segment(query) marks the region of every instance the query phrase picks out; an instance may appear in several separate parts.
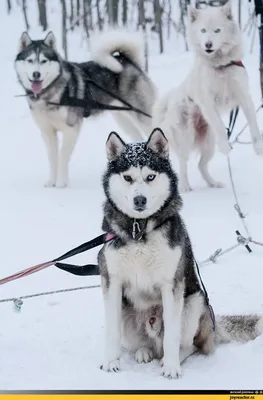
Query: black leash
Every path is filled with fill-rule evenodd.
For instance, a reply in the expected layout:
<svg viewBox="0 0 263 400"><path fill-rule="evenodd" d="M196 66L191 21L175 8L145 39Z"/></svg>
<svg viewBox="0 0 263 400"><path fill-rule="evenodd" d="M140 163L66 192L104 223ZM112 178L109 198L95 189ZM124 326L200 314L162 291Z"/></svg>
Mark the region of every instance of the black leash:
<svg viewBox="0 0 263 400"><path fill-rule="evenodd" d="M236 121L239 111L239 107L234 108L236 109L231 110L229 121L229 125L227 129L226 127L227 131L228 138L229 140L233 132L233 130L235 126Z"/></svg>
<svg viewBox="0 0 263 400"><path fill-rule="evenodd" d="M213 326L213 330L215 331L216 326L216 322L215 315L213 309L213 307L211 306L207 290L206 289L202 279L201 276L198 263L197 263L196 259L194 259L196 267L196 268L198 275L202 288L205 298L206 303L209 308L211 318Z"/></svg>
<svg viewBox="0 0 263 400"><path fill-rule="evenodd" d="M124 100L119 96L102 87L94 81L88 78L87 82L93 85L99 89L113 98L123 103L126 107L117 106L104 104L90 98L88 99L81 99L74 97L61 98L60 103L48 102L48 104L58 106L78 107L84 109L84 117L90 116L91 110L106 110L129 111L133 111L141 114L149 118L153 118L151 116L143 111L133 106L129 103Z"/></svg>
<svg viewBox="0 0 263 400"><path fill-rule="evenodd" d="M71 257L99 246L104 244L114 239L115 235L108 239L107 234L103 234L99 236L87 242L86 242L67 252L61 256L53 260L55 266L60 269L75 275L82 276L87 276L100 275L99 269L98 265L90 264L82 265L77 265L62 263L59 262Z"/></svg>
<svg viewBox="0 0 263 400"><path fill-rule="evenodd" d="M90 116L92 110L98 110L121 111L133 111L143 115L149 118L152 118L152 116L134 106L127 102L119 96L115 94L104 88L94 81L88 78L87 82L93 85L116 100L117 100L124 104L126 107L110 105L104 104L90 98L84 99L80 99L76 97L66 96L61 98L60 103L51 102L47 102L47 104L59 107L62 106L70 107L83 108L84 110L84 119ZM14 97L22 97L27 96L32 97L32 100L38 100L42 94L46 92L50 87L60 76L46 88L39 94L33 95L35 94L28 91L23 95L17 95Z"/></svg>

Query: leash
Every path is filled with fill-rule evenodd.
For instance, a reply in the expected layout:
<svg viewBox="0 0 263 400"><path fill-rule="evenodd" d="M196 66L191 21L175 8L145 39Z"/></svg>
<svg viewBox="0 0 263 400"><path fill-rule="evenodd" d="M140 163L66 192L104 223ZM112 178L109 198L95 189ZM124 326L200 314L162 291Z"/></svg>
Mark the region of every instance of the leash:
<svg viewBox="0 0 263 400"><path fill-rule="evenodd" d="M207 305L209 309L210 315L212 322L213 326L213 330L215 331L216 325L216 321L214 311L209 299L208 293L201 277L199 266L195 258L194 257L194 261L196 266L196 270L200 281L204 296L205 296L205 300Z"/></svg>
<svg viewBox="0 0 263 400"><path fill-rule="evenodd" d="M234 108L236 109L231 110L229 121L229 124L227 130L227 134L229 140L233 132L233 130L235 126L236 121L239 111L239 107Z"/></svg>
<svg viewBox="0 0 263 400"><path fill-rule="evenodd" d="M62 106L73 107L84 108L84 119L90 116L92 110L106 110L129 111L133 111L143 115L149 118L152 118L152 116L141 110L135 107L125 100L119 96L102 87L94 81L88 78L87 82L93 85L116 100L122 102L126 107L117 106L104 104L90 98L84 99L80 99L75 97L71 97L61 98L60 103L48 102L48 104L56 106Z"/></svg>
<svg viewBox="0 0 263 400"><path fill-rule="evenodd" d="M18 272L5 278L0 279L0 286L7 283L40 271L53 265L62 270L79 276L85 276L100 275L100 273L98 265L91 264L81 265L83 266L63 263L59 262L99 246L112 241L117 237L114 233L106 233L98 236L89 241L82 244L74 248L60 256L50 261L36 265ZM97 285L95 286L88 286L69 289L65 289L22 296L18 298L9 298L0 300L0 303L13 301L16 310L20 311L23 303L22 299L25 299L58 293L67 292L84 289L101 287ZM197 261L194 259L198 275L205 298L206 304L208 305L213 326L213 330L215 330L215 317L214 312L209 300L208 294L202 279ZM142 228L135 218L132 227L132 236L135 241L140 241L145 233L147 225L147 219Z"/></svg>
<svg viewBox="0 0 263 400"><path fill-rule="evenodd" d="M229 140L231 136L233 132L233 131L239 111L239 107L234 108L236 109L231 110L230 115L228 128L226 128L227 130L227 134ZM223 69L232 66L236 66L240 67L245 68L245 67L242 61L231 61L231 62L225 65L219 67L219 69Z"/></svg>
<svg viewBox="0 0 263 400"><path fill-rule="evenodd" d="M133 111L152 119L152 116L127 102L124 99L117 95L104 88L90 78L85 81L96 87L100 90L107 94L114 99L119 101L125 105L126 107L110 105L104 104L90 98L82 99L72 96L65 96L65 92L68 93L68 86L66 87L64 92L61 98L60 103L51 102L47 102L47 104L59 107L60 106L84 108L84 119L90 116L92 110L97 110L120 111ZM32 100L39 100L41 95L47 92L48 89L58 81L61 76L61 71L57 78L45 88L39 94L35 94L32 92L26 89L26 94L19 95L15 95L15 97L31 97Z"/></svg>
<svg viewBox="0 0 263 400"><path fill-rule="evenodd" d="M81 266L69 264L62 263L58 262L82 253L111 241L116 237L114 234L108 233L107 234L103 234L95 238L76 247L57 258L31 267L18 272L14 274L4 278L0 280L0 286L7 283L32 274L40 271L53 265L60 269L73 274L76 275L88 276L93 275L99 275L99 269L97 265L89 264Z"/></svg>

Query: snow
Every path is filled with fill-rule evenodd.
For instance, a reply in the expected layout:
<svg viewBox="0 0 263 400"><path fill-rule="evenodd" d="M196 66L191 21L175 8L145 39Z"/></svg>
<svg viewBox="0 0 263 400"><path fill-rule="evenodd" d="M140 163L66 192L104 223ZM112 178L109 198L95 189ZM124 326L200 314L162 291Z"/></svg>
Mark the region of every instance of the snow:
<svg viewBox="0 0 263 400"><path fill-rule="evenodd" d="M262 370L263 336L245 344L228 344L217 348L214 354L208 357L197 355L190 358L183 364L183 375L180 380L170 381L160 376L160 365L154 361L146 365L137 365L132 356L125 352L121 361L122 370L117 374L102 372L99 368L103 351L104 315L101 289L86 290L25 300L20 313L14 312L12 303L0 303L0 386L1 390L30 389L252 389L262 388ZM0 44L2 53L1 72L1 101L0 196L1 278L19 270L53 258L99 234L101 230L103 194L101 186L101 178L106 163L105 142L110 130L117 130L125 141L129 139L119 129L110 114L94 119L86 120L70 166L70 186L66 189L49 189L42 187L48 171L46 153L39 130L33 123L25 98L17 98L13 96L24 93L16 81L13 63L17 48L18 39L24 29L21 12L17 9L10 17L6 16L5 2L1 2ZM196 168L197 160L193 155L189 168L191 182L194 192L183 195L184 204L183 212L197 259L203 260L219 247L226 248L236 243L235 229L245 234L241 223L233 207L234 201L229 179L226 158L218 153L211 164L211 173L227 185L222 189L207 189ZM263 248L251 245L253 251L250 255L242 246L220 258L216 264L209 264L201 268L201 273L216 314L249 313L263 313L262 287L263 273ZM255 240L263 241L262 181L263 161L254 155L251 146L236 145L231 154L234 177L239 198L252 234ZM34 275L1 286L0 299L56 289L98 284L99 277L75 277L52 267ZM168 53L161 56L155 55L150 61L150 74L162 92L180 83L191 67L192 55L173 50L170 44ZM258 63L258 43L256 42L253 54L249 54L249 41L246 36L246 55L244 61L249 73L251 90L256 107L260 102ZM88 49L74 33L70 40L70 59L88 59ZM75 258L76 263L96 263L96 249ZM50 10L52 18L51 29L60 37L55 10ZM244 126L245 120L241 111L235 129L236 133ZM43 36L43 32L33 26L30 32L33 37ZM262 112L257 116L262 129L263 125ZM249 140L248 131L242 137ZM176 170L177 161L173 161Z"/></svg>

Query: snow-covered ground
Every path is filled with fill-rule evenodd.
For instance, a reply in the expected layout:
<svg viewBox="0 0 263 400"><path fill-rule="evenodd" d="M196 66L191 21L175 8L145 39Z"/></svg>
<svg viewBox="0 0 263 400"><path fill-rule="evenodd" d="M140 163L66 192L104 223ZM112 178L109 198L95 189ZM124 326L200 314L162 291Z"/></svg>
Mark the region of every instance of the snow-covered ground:
<svg viewBox="0 0 263 400"><path fill-rule="evenodd" d="M1 259L0 278L32 265L55 257L75 246L99 234L101 230L103 193L101 187L101 176L105 166L105 141L110 130L119 130L110 114L85 121L70 167L70 187L62 190L43 188L48 168L45 150L38 128L34 125L25 99L13 97L23 92L16 80L13 65L18 39L24 28L21 13L17 12L8 18L5 13L5 2L0 3L0 44L1 48L0 83L0 126L0 227ZM26 300L20 313L14 313L12 303L0 303L0 390L25 389L246 389L262 389L263 383L262 363L263 355L263 336L246 344L230 344L219 347L213 356L193 356L186 361L183 367L183 376L180 380L170 381L160 376L160 366L154 361L147 365L138 365L129 354L125 353L121 361L122 370L117 374L107 374L99 370L103 347L103 329L104 321L102 295L100 289L81 291ZM184 204L183 213L193 244L197 259L203 260L219 247L226 248L236 243L235 229L245 233L233 207L234 200L229 181L226 158L219 153L210 165L214 177L226 183L225 189L207 189L196 168L197 159L193 158L190 164L190 178L195 191L183 196ZM252 246L253 253L249 255L243 246L219 259L218 263L204 266L201 270L215 313L263 313L263 248ZM231 153L234 177L238 193L252 236L257 240L263 241L263 179L263 160L255 156L251 146L237 145ZM0 287L0 299L56 289L100 283L98 277L75 277L52 267L31 276ZM150 74L162 92L180 82L190 69L192 58L191 54L174 52L150 59ZM248 43L244 62L248 69L251 89L255 105L259 105L258 42L252 55L248 54ZM71 59L86 59L87 49L72 37L70 51ZM96 262L96 249L73 259L78 263ZM245 118L241 112L234 132L243 127ZM31 32L33 37L42 36L40 30L33 27ZM58 33L56 19L53 15L51 26ZM262 112L258 114L259 124L263 130ZM242 138L249 139L247 131Z"/></svg>

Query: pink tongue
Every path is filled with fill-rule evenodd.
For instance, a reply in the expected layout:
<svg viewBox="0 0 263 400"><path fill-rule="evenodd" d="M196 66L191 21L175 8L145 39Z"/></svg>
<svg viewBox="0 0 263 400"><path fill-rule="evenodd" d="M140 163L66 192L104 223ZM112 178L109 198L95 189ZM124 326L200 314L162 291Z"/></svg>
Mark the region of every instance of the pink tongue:
<svg viewBox="0 0 263 400"><path fill-rule="evenodd" d="M32 91L33 93L38 94L41 92L42 88L42 83L38 81L34 81L33 83L32 81L32 87L31 85Z"/></svg>

